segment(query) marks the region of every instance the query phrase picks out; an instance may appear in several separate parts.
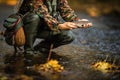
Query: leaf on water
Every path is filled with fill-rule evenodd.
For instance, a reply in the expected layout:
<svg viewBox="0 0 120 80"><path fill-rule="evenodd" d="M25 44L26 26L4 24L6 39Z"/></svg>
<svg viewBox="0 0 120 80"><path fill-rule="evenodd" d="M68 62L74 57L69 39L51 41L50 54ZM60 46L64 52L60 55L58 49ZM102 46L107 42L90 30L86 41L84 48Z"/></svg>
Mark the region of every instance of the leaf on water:
<svg viewBox="0 0 120 80"><path fill-rule="evenodd" d="M53 73L58 72L62 72L64 69L64 67L60 65L58 61L56 60L51 60L47 62L47 63L39 65L34 65L34 69L39 72L39 71L52 72Z"/></svg>
<svg viewBox="0 0 120 80"><path fill-rule="evenodd" d="M112 72L118 69L118 66L113 65L107 62L103 62L105 61L101 62L98 62L93 65L92 64L93 68L96 68L94 69L99 70L103 72L104 73L112 71ZM113 71L113 69L114 69L114 70Z"/></svg>

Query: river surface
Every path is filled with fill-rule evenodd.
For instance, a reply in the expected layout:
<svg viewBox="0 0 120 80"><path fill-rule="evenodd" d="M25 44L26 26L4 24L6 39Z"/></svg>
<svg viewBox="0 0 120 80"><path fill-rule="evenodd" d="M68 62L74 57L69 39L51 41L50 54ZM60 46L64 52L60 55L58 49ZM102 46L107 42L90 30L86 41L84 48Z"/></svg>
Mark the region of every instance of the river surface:
<svg viewBox="0 0 120 80"><path fill-rule="evenodd" d="M112 22L111 16L107 17L103 16L94 18L85 13L77 13L80 18L86 18L93 22L93 27L86 29L76 29L72 30L76 38L71 44L62 46L58 48L53 50L57 55L55 56L55 58L53 54L52 59L55 59L59 61L61 65L62 65L65 67L65 71L61 73L56 74L52 74L46 73L47 74L36 73L36 74L29 71L28 72L24 70L23 62L23 58L22 53L15 58L16 59L10 58L14 60L13 61L13 62L5 65L6 57L9 63L10 57L9 56L13 54L14 51L13 47L7 45L4 40L4 37L0 36L0 79L3 80L19 80L17 79L24 80L33 80L29 78L33 76L34 80L120 80L120 69L116 72L114 72L104 73L98 70L95 70L91 65L99 61L104 61L108 55L107 62L112 63L113 63L115 59L115 65L120 66L120 27L119 23L118 18L119 17L115 16ZM0 8L0 30L4 30L2 26L2 23L5 18L10 14L13 12L12 7L1 5ZM20 75L25 75L26 77L26 79L22 79ZM117 29L114 29L114 27L115 25L115 28L117 23ZM112 24L116 24L111 26L113 27L109 26ZM114 21L117 19L117 22ZM37 39L36 44L38 41Z"/></svg>

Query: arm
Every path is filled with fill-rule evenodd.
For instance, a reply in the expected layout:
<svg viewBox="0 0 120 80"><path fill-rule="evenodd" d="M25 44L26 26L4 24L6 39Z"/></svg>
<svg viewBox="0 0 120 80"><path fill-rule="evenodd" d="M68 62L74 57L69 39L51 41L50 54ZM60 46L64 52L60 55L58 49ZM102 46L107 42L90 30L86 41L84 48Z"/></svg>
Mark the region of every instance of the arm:
<svg viewBox="0 0 120 80"><path fill-rule="evenodd" d="M61 15L64 20L69 22L77 20L79 20L79 19L75 13L74 10L72 10L68 4L67 0L60 0L59 4L58 8L59 6L59 11Z"/></svg>
<svg viewBox="0 0 120 80"><path fill-rule="evenodd" d="M48 9L47 8L44 4L42 0L37 0L37 2L33 2L34 9L38 15L44 19L48 26L49 26L50 30L57 31L58 31L58 26L59 22L48 13Z"/></svg>
<svg viewBox="0 0 120 80"><path fill-rule="evenodd" d="M75 14L74 10L72 10L68 4L67 0L60 0L59 4L58 8L59 6L59 11L62 17L65 21L71 22L71 25L72 24L73 24L72 27L70 29L78 28L79 26L74 23L73 23L72 22L73 21L79 21L77 22L81 21L79 22L83 21L82 22L86 22L85 24L83 23L82 24L81 28L82 27L83 28L87 28L92 26L92 23L88 22L88 20L86 19L81 19ZM69 24L69 26L70 26L70 25ZM74 26L74 27L73 28L73 26ZM78 27L75 27L76 26Z"/></svg>

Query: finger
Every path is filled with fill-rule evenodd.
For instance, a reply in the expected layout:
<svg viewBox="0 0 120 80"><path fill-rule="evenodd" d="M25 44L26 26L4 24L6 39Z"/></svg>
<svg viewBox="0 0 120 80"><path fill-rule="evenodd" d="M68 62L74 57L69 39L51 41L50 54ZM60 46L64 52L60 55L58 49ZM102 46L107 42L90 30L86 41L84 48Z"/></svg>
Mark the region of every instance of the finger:
<svg viewBox="0 0 120 80"><path fill-rule="evenodd" d="M70 28L74 28L74 26L72 25L67 26Z"/></svg>
<svg viewBox="0 0 120 80"><path fill-rule="evenodd" d="M77 24L73 23L72 25L76 27L77 27Z"/></svg>
<svg viewBox="0 0 120 80"><path fill-rule="evenodd" d="M74 28L69 28L71 30Z"/></svg>
<svg viewBox="0 0 120 80"><path fill-rule="evenodd" d="M77 28L77 26L75 25L70 25L70 28Z"/></svg>
<svg viewBox="0 0 120 80"><path fill-rule="evenodd" d="M75 23L71 23L68 25L76 26L76 24Z"/></svg>

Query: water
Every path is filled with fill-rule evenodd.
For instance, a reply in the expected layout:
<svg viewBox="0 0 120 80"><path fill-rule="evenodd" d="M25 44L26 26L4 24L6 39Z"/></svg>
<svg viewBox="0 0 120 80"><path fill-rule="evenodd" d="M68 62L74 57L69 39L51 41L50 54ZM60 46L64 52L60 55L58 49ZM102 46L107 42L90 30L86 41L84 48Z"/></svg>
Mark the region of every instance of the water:
<svg viewBox="0 0 120 80"><path fill-rule="evenodd" d="M113 24L113 28L112 28L106 24L110 24L108 23L112 24L112 23L116 25L117 24L119 24L118 21L117 17L114 17L113 19L113 15L112 17L114 22L108 20L111 19L111 16L108 17L103 16L105 17L93 18L89 17L91 16L86 16L88 15L81 13L83 14L78 14L79 16L80 17L89 19L93 24L93 27L86 29L81 29L73 30L74 34L75 32L76 40L75 39L74 44L82 46L87 46L93 49L99 50L101 51L115 53L119 53L120 51L120 29L112 29L115 28ZM116 24L114 20L115 19L117 19ZM119 27L120 27L120 25L116 26ZM106 19L107 17L108 19ZM105 21L106 20L106 23Z"/></svg>
<svg viewBox="0 0 120 80"><path fill-rule="evenodd" d="M110 27L103 22L102 22L100 18L92 18L88 15L84 13L79 13L78 16L82 18L86 18L93 22L93 27L86 29L77 29L73 30L73 32L76 38L74 42L73 43L68 45L62 46L54 50L56 55L55 56L53 52L52 59L55 59L59 61L61 65L62 65L65 67L65 71L61 73L56 74L42 73L38 73L31 70L26 70L25 67L26 67L24 63L23 62L24 58L22 53L16 57L8 57L11 56L13 53L13 47L7 45L2 37L1 35L0 37L0 79L4 78L8 78L9 80L13 80L22 79L27 80L25 79L31 80L31 77L35 79L36 80L119 80L120 78L119 72L115 72L103 74L101 71L97 71L93 69L91 65L96 62L105 60L107 55L109 56L108 62L113 62L113 61L116 56L116 60L115 64L119 66L120 66L120 29L114 29ZM0 16L2 15L2 18L0 20L0 24L4 21L2 20L12 12L12 7L9 8L7 7L2 6L2 14L1 13ZM46 57L35 59L36 63L37 61L39 62L47 60L47 55ZM12 60L12 63L4 64L5 60L6 57L8 61ZM10 9L8 10L4 11L3 8L4 7L6 9ZM0 30L3 28L0 26L1 27ZM7 56L7 57L4 56L8 55Z"/></svg>
<svg viewBox="0 0 120 80"><path fill-rule="evenodd" d="M81 29L76 32L78 33L75 33L77 38L75 42L73 43L77 45L79 44L81 46L87 46L93 49L99 50L101 51L115 53L119 53L120 51L120 30L106 30L102 29L104 30L98 29L95 27L87 29L84 29L86 30Z"/></svg>

